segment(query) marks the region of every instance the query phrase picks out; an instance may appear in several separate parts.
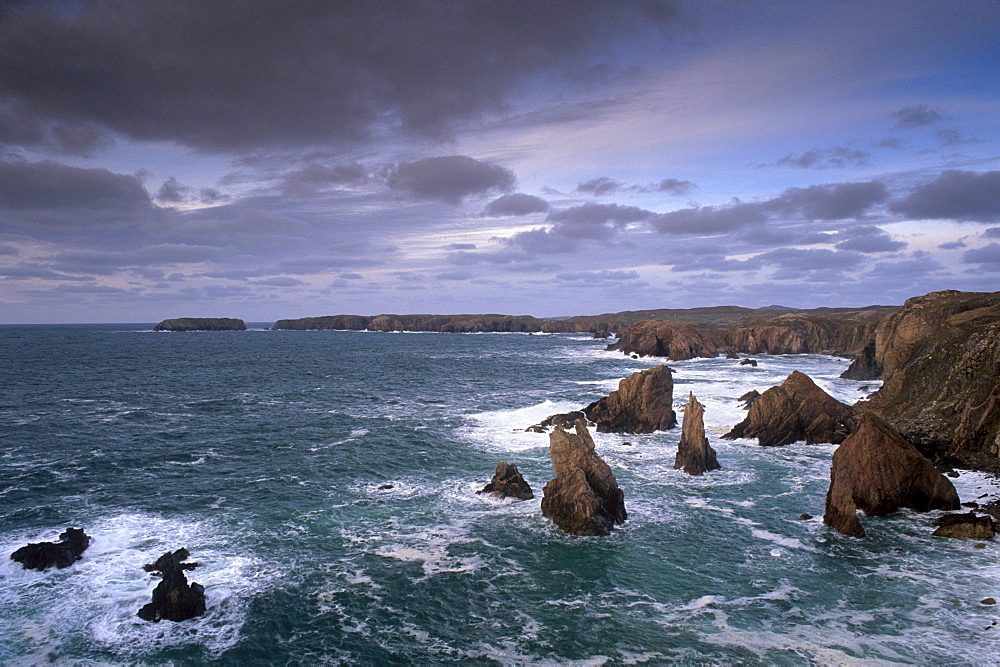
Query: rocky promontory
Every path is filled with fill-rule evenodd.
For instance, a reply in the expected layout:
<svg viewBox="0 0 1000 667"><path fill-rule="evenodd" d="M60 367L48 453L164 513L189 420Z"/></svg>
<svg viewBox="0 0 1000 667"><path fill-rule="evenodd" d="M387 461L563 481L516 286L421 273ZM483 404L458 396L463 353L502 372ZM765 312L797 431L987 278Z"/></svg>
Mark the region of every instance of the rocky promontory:
<svg viewBox="0 0 1000 667"><path fill-rule="evenodd" d="M597 432L626 433L648 433L669 429L676 425L676 415L672 407L673 400L672 393L673 387L672 372L669 367L662 365L635 373L621 381L617 390L611 392L608 396L588 405L583 411L587 418L596 424Z"/></svg>
<svg viewBox="0 0 1000 667"><path fill-rule="evenodd" d="M154 327L154 331L246 331L246 326L244 320L231 318L177 318L164 320Z"/></svg>
<svg viewBox="0 0 1000 667"><path fill-rule="evenodd" d="M746 419L721 437L725 439L756 438L761 446L781 446L804 440L807 444L822 443L841 443L849 433L853 412L851 408L828 395L807 376L799 371L793 371L782 384L768 389L753 400Z"/></svg>
<svg viewBox="0 0 1000 667"><path fill-rule="evenodd" d="M954 510L959 508L959 497L952 483L924 456L887 423L871 413L865 413L860 419L857 430L846 439L833 454L830 485L826 499L826 508L823 521L839 532L850 536L863 537L865 533L855 512L859 509L869 516L885 516L904 506L922 512L935 509Z"/></svg>
<svg viewBox="0 0 1000 667"><path fill-rule="evenodd" d="M574 433L567 432L559 425L550 434L550 456L556 476L544 486L541 504L542 514L551 519L564 532L579 535L608 535L615 524L622 524L627 517L622 493L610 468L596 452L594 442L584 423L578 420Z"/></svg>
<svg viewBox="0 0 1000 667"><path fill-rule="evenodd" d="M716 343L710 336L697 327L688 323L657 320L648 320L632 324L621 333L617 342L608 346L606 350L618 350L627 354L662 357L673 360L683 360L699 357L716 357L719 353Z"/></svg>
<svg viewBox="0 0 1000 667"><path fill-rule="evenodd" d="M674 469L681 469L685 472L692 475L700 475L706 472L720 468L715 451L710 445L705 433L704 422L704 408L696 399L693 393L689 393L689 401L685 407L681 435L674 464Z"/></svg>

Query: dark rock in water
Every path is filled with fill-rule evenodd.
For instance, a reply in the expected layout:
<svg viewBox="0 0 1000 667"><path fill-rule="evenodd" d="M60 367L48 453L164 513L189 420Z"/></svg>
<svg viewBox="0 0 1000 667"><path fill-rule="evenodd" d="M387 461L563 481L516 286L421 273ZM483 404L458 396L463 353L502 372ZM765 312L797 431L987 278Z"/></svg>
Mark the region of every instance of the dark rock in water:
<svg viewBox="0 0 1000 667"><path fill-rule="evenodd" d="M378 490L389 490L394 488L394 485L390 483L379 485Z"/></svg>
<svg viewBox="0 0 1000 667"><path fill-rule="evenodd" d="M752 390L744 394L739 397L736 401L743 403L743 410L749 410L754 402L761 394L756 390Z"/></svg>
<svg viewBox="0 0 1000 667"><path fill-rule="evenodd" d="M934 525L939 527L933 532L933 536L960 538L989 539L995 535L995 527L991 516L978 516L973 512L965 513L944 515L934 521Z"/></svg>
<svg viewBox="0 0 1000 667"><path fill-rule="evenodd" d="M996 605L996 601L993 597L989 597L982 600L981 599L981 604L986 605Z"/></svg>
<svg viewBox="0 0 1000 667"><path fill-rule="evenodd" d="M178 318L165 320L156 325L154 331L243 331L247 329L245 323L242 319L227 318Z"/></svg>
<svg viewBox="0 0 1000 667"><path fill-rule="evenodd" d="M145 565L144 570L161 576L162 580L152 592L152 602L145 605L136 614L144 620L155 622L162 620L181 621L196 617L204 613L206 609L204 587L194 582L188 583L184 571L196 568L198 563L182 563L190 556L186 549L182 548L172 553L167 552L154 563Z"/></svg>
<svg viewBox="0 0 1000 667"><path fill-rule="evenodd" d="M747 418L721 437L728 439L757 437L761 446L780 446L803 440L808 444L842 442L851 429L853 413L850 407L834 399L817 386L808 376L798 371L793 371L781 385L770 388L754 400L750 407Z"/></svg>
<svg viewBox="0 0 1000 667"><path fill-rule="evenodd" d="M83 553L89 545L91 540L90 536L86 535L83 529L75 528L70 528L59 535L59 542L48 542L32 543L18 549L11 554L11 560L21 563L23 568L44 571L53 566L59 569L66 568L81 558Z"/></svg>
<svg viewBox="0 0 1000 667"><path fill-rule="evenodd" d="M636 354L632 354L631 357L633 359L639 359L639 356Z"/></svg>
<svg viewBox="0 0 1000 667"><path fill-rule="evenodd" d="M961 506L973 509L975 509L979 507L979 503L975 501L968 501L970 502L965 502L961 503Z"/></svg>
<svg viewBox="0 0 1000 667"><path fill-rule="evenodd" d="M543 515L553 520L562 531L578 535L607 535L615 524L623 523L627 517L622 493L610 468L596 453L594 442L583 421L577 421L575 434L567 432L560 426L556 426L550 436L550 457L557 477L545 484L541 506Z"/></svg>
<svg viewBox="0 0 1000 667"><path fill-rule="evenodd" d="M588 419L595 423L599 432L625 433L648 433L671 428L676 425L676 416L672 408L672 395L673 383L670 369L663 365L637 372L620 382L619 387L608 396L587 406L584 411Z"/></svg>
<svg viewBox="0 0 1000 667"><path fill-rule="evenodd" d="M833 455L831 470L831 482L826 498L826 508L823 521L841 533L862 538L865 534L856 513L859 508L869 516L886 516L901 507L908 507L921 512L937 509L954 510L959 508L959 497L952 483L934 467L932 463L888 424L870 412L861 417L857 430L846 439Z"/></svg>
<svg viewBox="0 0 1000 667"><path fill-rule="evenodd" d="M609 332L605 330L598 330L593 333L592 338L595 339L605 339L609 338Z"/></svg>
<svg viewBox="0 0 1000 667"><path fill-rule="evenodd" d="M957 472L953 470L948 470L950 471L945 472L946 475L951 478L959 478L960 474Z"/></svg>
<svg viewBox="0 0 1000 667"><path fill-rule="evenodd" d="M705 472L721 468L717 460L716 453L710 445L705 433L704 422L704 408L696 399L693 394L689 392L689 401L685 408L682 425L682 431L674 464L674 469L682 469L687 473L693 475L700 475Z"/></svg>
<svg viewBox="0 0 1000 667"><path fill-rule="evenodd" d="M551 415L542 421L525 429L527 431L541 433L547 433L549 429L557 425L567 428L571 428L575 425L576 421L582 419L586 420L586 414L582 411L572 411L570 412Z"/></svg>
<svg viewBox="0 0 1000 667"><path fill-rule="evenodd" d="M726 353L726 359L738 359L740 358L738 354L734 352L731 351Z"/></svg>
<svg viewBox="0 0 1000 667"><path fill-rule="evenodd" d="M807 513L801 513L799 517L800 520L809 520L813 518L813 516Z"/></svg>
<svg viewBox="0 0 1000 667"><path fill-rule="evenodd" d="M752 367L757 367L757 361L753 359L746 358L739 362L740 366L748 365Z"/></svg>
<svg viewBox="0 0 1000 667"><path fill-rule="evenodd" d="M479 494L488 493L498 498L511 497L525 500L532 499L534 495L530 487L519 472L516 465L500 462L497 466L493 479L482 489L475 493Z"/></svg>
<svg viewBox="0 0 1000 667"><path fill-rule="evenodd" d="M869 391L869 387L868 385L865 385L858 387L858 391L861 392L867 392Z"/></svg>

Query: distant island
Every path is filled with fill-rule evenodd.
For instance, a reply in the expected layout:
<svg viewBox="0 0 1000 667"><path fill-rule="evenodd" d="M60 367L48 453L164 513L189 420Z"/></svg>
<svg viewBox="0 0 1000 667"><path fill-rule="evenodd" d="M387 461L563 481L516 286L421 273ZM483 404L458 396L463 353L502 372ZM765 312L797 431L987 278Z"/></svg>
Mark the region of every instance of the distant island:
<svg viewBox="0 0 1000 667"><path fill-rule="evenodd" d="M228 318L176 318L162 321L154 327L154 331L246 331L246 326L242 319Z"/></svg>

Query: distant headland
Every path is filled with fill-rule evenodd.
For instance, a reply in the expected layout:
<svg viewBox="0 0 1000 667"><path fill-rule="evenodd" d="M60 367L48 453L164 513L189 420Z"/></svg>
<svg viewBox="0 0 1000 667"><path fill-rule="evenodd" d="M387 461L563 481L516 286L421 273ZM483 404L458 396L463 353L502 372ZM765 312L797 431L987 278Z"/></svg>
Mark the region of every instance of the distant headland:
<svg viewBox="0 0 1000 667"><path fill-rule="evenodd" d="M246 331L246 326L242 319L226 318L176 318L162 321L154 327L154 331Z"/></svg>

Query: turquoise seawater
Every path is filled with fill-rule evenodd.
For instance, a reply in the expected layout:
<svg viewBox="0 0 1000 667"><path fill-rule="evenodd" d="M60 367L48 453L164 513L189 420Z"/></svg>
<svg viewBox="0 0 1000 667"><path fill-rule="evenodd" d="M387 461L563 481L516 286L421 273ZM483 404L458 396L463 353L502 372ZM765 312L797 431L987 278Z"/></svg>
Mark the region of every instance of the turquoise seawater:
<svg viewBox="0 0 1000 667"><path fill-rule="evenodd" d="M723 469L697 478L672 469L680 430L641 436L596 435L598 452L612 466L624 494L630 519L609 537L565 536L540 515L541 488L552 475L545 435L519 430L554 412L580 407L615 388L620 379L658 362L627 358L582 335L418 334L274 331L166 334L120 326L0 327L0 663L371 664L693 663L832 664L879 661L905 663L987 663L1000 656L997 608L979 604L985 596L1000 597L999 545L930 537L932 516L903 511L884 519L862 519L870 535L862 541L834 534L821 524L832 445L761 448L751 441L722 441L718 437L744 416L735 397L779 383L796 368L843 401L857 401L864 383L837 379L848 361L821 356L760 357L757 369L720 358L673 362L678 415L691 390L706 407L706 426ZM205 585L209 612L192 622L148 624L135 616L156 583L141 565L182 546L201 565L188 577ZM95 539L83 559L70 568L41 573L22 570L5 556L27 542L53 539L68 526L81 526ZM500 460L516 463L537 494L531 501L509 503L476 496ZM965 471L955 482L964 501L996 492L991 478Z"/></svg>

